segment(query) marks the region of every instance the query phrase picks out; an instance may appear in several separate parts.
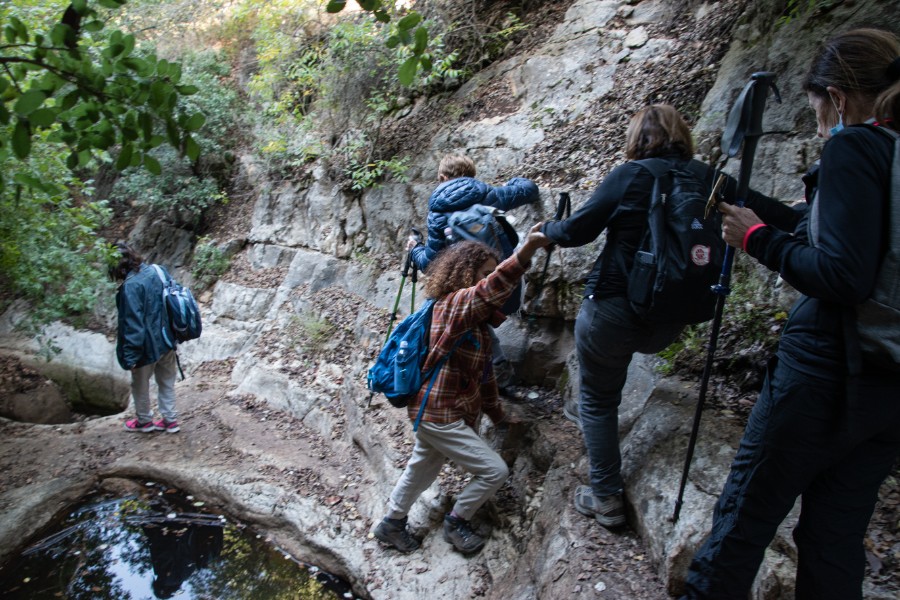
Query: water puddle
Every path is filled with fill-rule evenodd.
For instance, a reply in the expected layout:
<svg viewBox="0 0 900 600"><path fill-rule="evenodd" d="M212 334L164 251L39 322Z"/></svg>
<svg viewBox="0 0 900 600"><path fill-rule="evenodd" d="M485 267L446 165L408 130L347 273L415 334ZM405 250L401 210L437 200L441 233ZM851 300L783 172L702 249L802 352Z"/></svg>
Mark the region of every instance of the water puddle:
<svg viewBox="0 0 900 600"><path fill-rule="evenodd" d="M12 599L137 600L168 598L207 600L327 600L355 597L347 583L310 565L298 561L285 552L271 545L250 529L223 516L207 512L203 502L150 482L146 486L149 493L117 498L94 496L72 510L53 532L30 544L19 557L0 568L0 597Z"/></svg>

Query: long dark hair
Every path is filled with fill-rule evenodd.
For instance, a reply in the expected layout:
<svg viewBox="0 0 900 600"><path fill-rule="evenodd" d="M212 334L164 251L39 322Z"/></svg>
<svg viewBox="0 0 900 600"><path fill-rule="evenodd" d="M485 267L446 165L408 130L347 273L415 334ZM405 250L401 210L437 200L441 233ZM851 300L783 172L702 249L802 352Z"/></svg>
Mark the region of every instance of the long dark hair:
<svg viewBox="0 0 900 600"><path fill-rule="evenodd" d="M143 258L136 250L126 243L118 242L115 245L120 252L121 256L117 262L109 266L108 272L109 278L115 281L124 281L130 272L138 272L143 262Z"/></svg>
<svg viewBox="0 0 900 600"><path fill-rule="evenodd" d="M861 102L872 104L874 117L882 124L900 130L900 73L900 40L891 32L869 28L859 28L837 35L826 42L818 49L803 85L803 89L824 99L829 98L827 87L834 87Z"/></svg>
<svg viewBox="0 0 900 600"><path fill-rule="evenodd" d="M428 297L439 299L453 292L473 286L477 283L476 276L479 268L490 259L500 262L500 257L497 252L483 243L471 241L463 241L451 245L440 252L430 265L428 271L428 279L425 285L425 292Z"/></svg>

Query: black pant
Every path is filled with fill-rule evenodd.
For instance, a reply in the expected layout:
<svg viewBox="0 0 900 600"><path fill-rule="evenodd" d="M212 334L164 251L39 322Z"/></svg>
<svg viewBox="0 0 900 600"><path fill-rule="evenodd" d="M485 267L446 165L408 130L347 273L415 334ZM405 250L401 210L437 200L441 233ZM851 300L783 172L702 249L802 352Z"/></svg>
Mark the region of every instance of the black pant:
<svg viewBox="0 0 900 600"><path fill-rule="evenodd" d="M773 359L762 391L750 417L724 489L716 506L710 536L694 557L688 573L686 598L746 600L766 548L776 533L777 528L802 493L801 516L793 534L798 550L796 598L822 600L859 600L866 559L862 542L877 498L878 490L900 452L900 384L897 377L868 378L861 381L855 401L848 403L844 385L806 375Z"/></svg>

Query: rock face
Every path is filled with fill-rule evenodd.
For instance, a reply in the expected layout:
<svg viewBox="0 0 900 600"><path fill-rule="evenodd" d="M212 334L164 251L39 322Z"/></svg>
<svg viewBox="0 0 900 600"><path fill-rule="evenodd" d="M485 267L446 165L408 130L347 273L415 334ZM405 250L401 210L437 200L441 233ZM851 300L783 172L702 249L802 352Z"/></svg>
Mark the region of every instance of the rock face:
<svg viewBox="0 0 900 600"><path fill-rule="evenodd" d="M790 131L762 143L752 185L763 192L798 198L802 190L798 177L819 147L798 80L816 43L836 28L880 16L893 3L881 0L839 3L823 15L777 27L776 0L721 2L575 0L543 44L490 66L442 101L459 105L498 91L504 102L474 119L444 125L416 151L416 177L408 184L389 183L359 196L346 194L318 167L304 183L266 181L251 155L241 158L242 176L257 193L248 231L234 232L238 253L230 270L204 298L204 336L179 350L192 381L178 388L186 409L184 437L155 439L140 446L111 441L119 456L84 459L81 469L62 469L54 481L12 479L1 490L0 556L8 556L22 536L10 523L20 519L33 531L99 477L155 477L212 499L231 512L266 528L288 549L348 578L370 598L418 598L440 589L442 597L550 598L563 597L661 598L680 591L687 563L709 528L713 505L724 480L742 428L737 422L714 414L705 415L679 522L671 523L697 386L657 375L652 357L635 358L619 417L630 522L640 538L612 535L574 512L570 504L575 486L585 481L587 465L578 431L561 417L561 403L579 393L571 323L581 302L581 285L604 241L553 253L542 293L498 331L522 384L550 387L563 393L508 405L530 424L514 459L511 486L483 510L485 523L495 528L484 554L468 561L449 551L439 538L438 519L461 482L450 467L415 507L410 520L429 534L423 552L399 558L367 538L411 449L405 415L366 401L365 372L383 340L384 327L400 288L399 249L411 226L422 227L438 161L446 153L465 152L477 162L480 178L497 183L523 171L541 182L542 202L512 212L521 230L553 213L556 193L572 189L575 208L585 201L602 176L621 160L626 115L649 101L681 101L682 86L697 98L695 133L702 153L713 154L730 105L752 71L776 70L784 104L768 106L766 128ZM73 402L105 402L111 411L125 408L128 380L115 363L113 345L102 335L55 325L47 332L64 351L49 364L37 360L37 343L17 337L9 326L0 332L0 347L59 383ZM793 584L792 515L768 553L753 593L756 600L790 597ZM59 430L61 452L86 445L103 449L120 422L104 419ZM0 456L8 462L29 438L54 439L54 429L5 423ZM177 268L189 263L184 232L161 232L162 224L140 223L144 235L171 240L168 255L152 258ZM400 295L401 314L408 312L412 289L409 281ZM540 254L528 279L533 287L544 262ZM631 578L615 575L607 563L633 571ZM413 119L426 108L418 102L404 118ZM890 597L870 585L867 598ZM604 554L606 546L622 551L619 557Z"/></svg>
<svg viewBox="0 0 900 600"><path fill-rule="evenodd" d="M122 410L127 406L130 380L119 367L115 357L115 344L109 342L103 334L76 330L59 322L48 326L42 333L43 339L50 339L59 352L53 353L51 361L41 356L41 343L36 339L29 339L21 335L13 325L19 321L15 307L0 320L0 353L13 355L29 367L55 382L63 391L69 405L79 411L94 414L108 414Z"/></svg>

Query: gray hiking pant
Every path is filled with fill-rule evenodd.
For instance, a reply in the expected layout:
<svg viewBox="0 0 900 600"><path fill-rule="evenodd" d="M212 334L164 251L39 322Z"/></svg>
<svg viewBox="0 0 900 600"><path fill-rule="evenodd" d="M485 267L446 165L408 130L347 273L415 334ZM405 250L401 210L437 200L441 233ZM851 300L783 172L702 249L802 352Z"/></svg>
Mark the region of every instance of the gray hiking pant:
<svg viewBox="0 0 900 600"><path fill-rule="evenodd" d="M575 329L576 345L580 367L580 417L590 465L590 483L595 496L604 497L620 493L625 485L621 475L621 456L619 444L618 413L629 365L635 352L654 353L661 351L676 339L683 325L652 325L638 318L624 297L614 297L605 299L585 299L576 320Z"/></svg>
<svg viewBox="0 0 900 600"><path fill-rule="evenodd" d="M175 410L175 396L174 387L177 369L175 351L169 351L156 362L131 370L132 377L131 390L134 401L136 415L140 423L145 423L154 419L150 403L150 376L154 375L158 390L157 397L159 412L165 420L171 422L177 420L177 414Z"/></svg>
<svg viewBox="0 0 900 600"><path fill-rule="evenodd" d="M437 477L446 459L450 459L461 468L474 476L457 498L452 511L467 521L502 486L509 474L507 463L470 427L460 420L454 423L440 424L421 421L416 436L416 442L411 456L390 497L388 518L400 519L406 516L412 505Z"/></svg>

